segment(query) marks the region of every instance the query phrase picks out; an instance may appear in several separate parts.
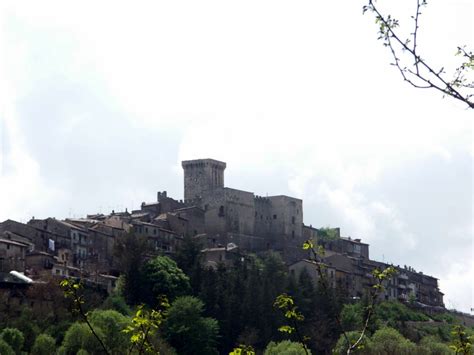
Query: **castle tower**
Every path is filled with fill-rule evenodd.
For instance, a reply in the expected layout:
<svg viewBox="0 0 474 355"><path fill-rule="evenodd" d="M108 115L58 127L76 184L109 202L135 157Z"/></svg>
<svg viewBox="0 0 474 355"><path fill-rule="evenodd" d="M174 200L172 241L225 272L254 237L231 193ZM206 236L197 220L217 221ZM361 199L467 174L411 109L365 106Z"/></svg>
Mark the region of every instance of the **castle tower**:
<svg viewBox="0 0 474 355"><path fill-rule="evenodd" d="M217 188L224 187L224 171L226 167L226 163L211 159L199 159L193 160L182 161L182 166L184 170L184 199L189 200L203 195L207 191L211 191Z"/></svg>

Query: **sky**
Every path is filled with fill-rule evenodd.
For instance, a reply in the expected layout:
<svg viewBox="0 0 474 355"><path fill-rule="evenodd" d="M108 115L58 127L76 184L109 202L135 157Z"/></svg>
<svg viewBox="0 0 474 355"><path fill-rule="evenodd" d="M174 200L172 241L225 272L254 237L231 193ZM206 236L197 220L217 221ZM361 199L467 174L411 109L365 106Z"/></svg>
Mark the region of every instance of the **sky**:
<svg viewBox="0 0 474 355"><path fill-rule="evenodd" d="M439 279L446 306L468 312L474 306L473 225L473 113L461 104L432 91L415 89L403 82L391 63L390 54L377 39L377 27L371 14L362 15L363 1L346 0L322 2L308 1L140 1L22 2L6 0L0 4L0 216L0 220L13 219L82 217L89 213L139 208L142 201L155 201L157 191L167 190L170 197L183 198L181 160L209 157L227 162L225 185L265 196L284 194L304 199L304 221L306 225L340 227L342 235L360 238L370 244L371 259L411 266ZM454 55L459 44L474 48L474 5L471 0L431 1L422 14L418 50L437 68L454 69L458 63ZM402 30L410 26L415 0L379 0L379 7L399 18Z"/></svg>

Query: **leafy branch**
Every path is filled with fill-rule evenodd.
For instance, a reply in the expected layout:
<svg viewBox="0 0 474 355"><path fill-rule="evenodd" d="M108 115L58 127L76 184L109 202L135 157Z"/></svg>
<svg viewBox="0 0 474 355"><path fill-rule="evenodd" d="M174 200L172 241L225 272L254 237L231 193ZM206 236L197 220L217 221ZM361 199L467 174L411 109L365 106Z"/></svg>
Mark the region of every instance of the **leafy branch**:
<svg viewBox="0 0 474 355"><path fill-rule="evenodd" d="M389 48L394 61L391 64L397 68L404 80L416 88L430 89L434 89L443 93L443 96L449 96L466 104L470 109L474 109L473 93L474 85L474 80L472 76L474 73L474 56L473 52L469 51L464 47L458 47L456 55L462 57L462 64L455 70L452 80L448 79L444 67L437 69L420 55L418 49L418 35L421 12L421 10L428 5L426 0L416 0L416 10L415 15L410 17L413 19L413 32L411 32L409 38L402 38L398 31L399 29L399 22L390 15L383 15L375 5L375 0L369 0L368 4L363 7L363 13L370 12L375 15L376 24L378 25L378 39L383 41L383 45ZM407 55L401 58L402 53Z"/></svg>
<svg viewBox="0 0 474 355"><path fill-rule="evenodd" d="M161 324L162 324L167 313L167 310L170 306L166 297L162 296L159 300L160 309L150 311L145 309L143 305L139 305L135 315L132 319L132 323L122 331L125 333L131 334L130 343L129 354L132 354L133 349L137 348L138 354L150 353L159 354L159 352L150 344L149 339L159 328Z"/></svg>
<svg viewBox="0 0 474 355"><path fill-rule="evenodd" d="M301 343L306 354L309 355L308 349L306 343L308 339L307 337L303 337L298 327L298 323L304 320L304 316L298 309L292 297L285 293L278 296L277 297L274 303L274 306L283 312L285 318L290 321L291 325L284 325L277 329L281 332L290 334L295 333L300 343Z"/></svg>
<svg viewBox="0 0 474 355"><path fill-rule="evenodd" d="M455 351L455 354L467 355L472 353L473 346L472 341L473 343L473 336L468 336L466 332L463 327L458 325L454 327L454 329L451 333L453 337L453 342L449 347Z"/></svg>
<svg viewBox="0 0 474 355"><path fill-rule="evenodd" d="M88 318L87 313L83 310L84 298L80 290L82 290L83 286L81 282L77 282L71 279L65 279L60 282L60 286L64 289L64 296L67 298L72 300L73 304L73 313L76 313L80 315L89 328L93 335L98 341L101 347L104 352L104 354L109 355L110 353L102 340L95 331L93 327Z"/></svg>
<svg viewBox="0 0 474 355"><path fill-rule="evenodd" d="M138 306L137 310L129 325L122 331L130 335L130 347L128 353L130 354L134 353L141 354L149 353L154 354L159 354L159 351L153 347L149 340L152 335L156 333L163 322L167 314L167 310L170 306L166 296L159 296L159 302L160 308L156 310L155 309L149 310L145 309L144 305ZM79 314L87 325L92 333L99 343L104 354L109 355L109 351L89 320L87 312L84 311L83 305L85 301L81 291L83 287L82 283L69 279L65 279L60 282L60 286L64 289L64 296L72 300L73 308L73 313Z"/></svg>

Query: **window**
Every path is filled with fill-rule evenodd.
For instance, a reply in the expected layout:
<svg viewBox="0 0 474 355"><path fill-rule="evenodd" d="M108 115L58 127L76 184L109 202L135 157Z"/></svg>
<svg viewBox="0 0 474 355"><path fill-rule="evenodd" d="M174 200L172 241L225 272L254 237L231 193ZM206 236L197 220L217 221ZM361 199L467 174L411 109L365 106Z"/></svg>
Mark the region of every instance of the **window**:
<svg viewBox="0 0 474 355"><path fill-rule="evenodd" d="M295 237L295 233L296 232L292 231L292 239L296 238Z"/></svg>
<svg viewBox="0 0 474 355"><path fill-rule="evenodd" d="M274 221L275 220L277 219L277 215L275 213L273 216Z"/></svg>
<svg viewBox="0 0 474 355"><path fill-rule="evenodd" d="M295 218L293 215L292 220L292 224L295 224Z"/></svg>
<svg viewBox="0 0 474 355"><path fill-rule="evenodd" d="M221 205L219 208L219 214L217 214L221 217L224 216L224 206Z"/></svg>

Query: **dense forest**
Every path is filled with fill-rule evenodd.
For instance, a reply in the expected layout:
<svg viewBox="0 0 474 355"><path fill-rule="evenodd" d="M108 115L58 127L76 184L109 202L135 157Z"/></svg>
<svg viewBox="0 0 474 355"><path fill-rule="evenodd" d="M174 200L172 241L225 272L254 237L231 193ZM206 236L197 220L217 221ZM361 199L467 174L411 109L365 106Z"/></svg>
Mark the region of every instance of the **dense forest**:
<svg viewBox="0 0 474 355"><path fill-rule="evenodd" d="M146 242L129 234L116 249L122 273L116 290L107 296L86 287L72 288L72 295L53 278L48 283L32 285L27 292L28 299L49 301L54 307L35 307L31 304L23 304L5 309L0 315L0 354L102 354L106 351L111 354L144 353L177 354L228 354L238 347L252 349L258 354L346 354L347 339L353 341L358 337L366 319L368 299L348 300L342 287L328 290L313 283L309 273L304 271L297 275L290 274L279 255L271 252L259 256L249 255L237 261L231 266L220 265L216 268L203 268L200 259L200 247L189 238L174 260L166 256L146 259ZM468 337L474 333L473 329L456 328L456 318L447 313L429 315L398 302L382 302L377 305L367 328L367 335L354 352L365 354L454 354L469 342ZM276 298L283 294L290 295L302 316L297 326L297 332L290 333L278 331L289 320L274 305ZM146 342L140 340L145 334Z"/></svg>

